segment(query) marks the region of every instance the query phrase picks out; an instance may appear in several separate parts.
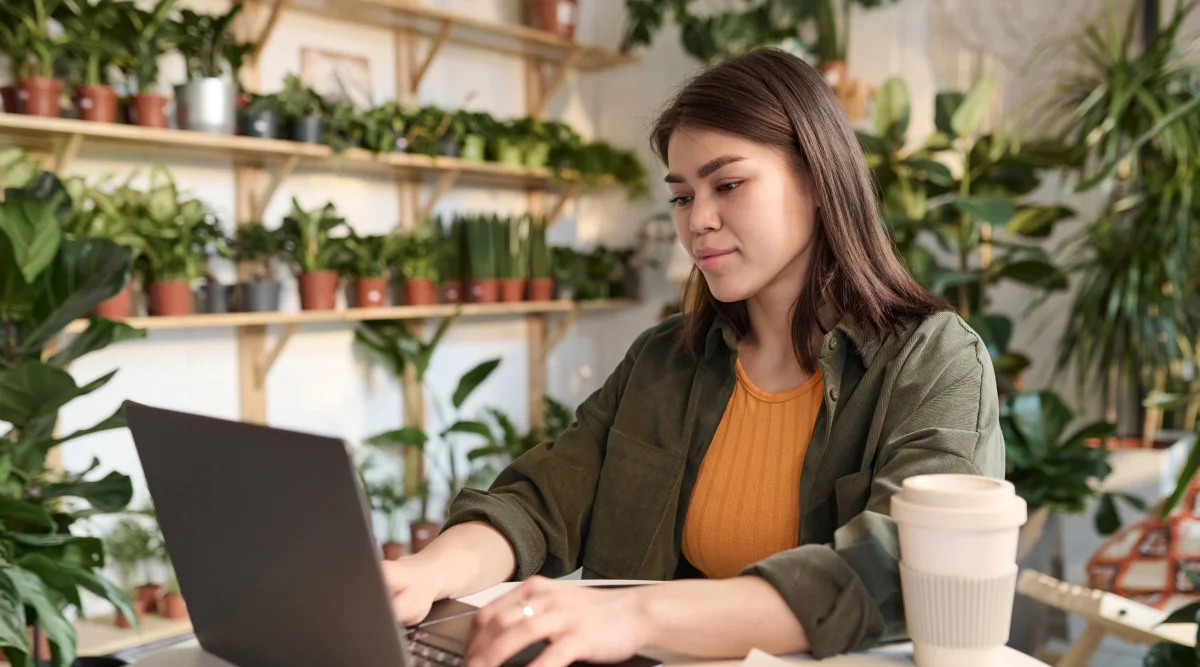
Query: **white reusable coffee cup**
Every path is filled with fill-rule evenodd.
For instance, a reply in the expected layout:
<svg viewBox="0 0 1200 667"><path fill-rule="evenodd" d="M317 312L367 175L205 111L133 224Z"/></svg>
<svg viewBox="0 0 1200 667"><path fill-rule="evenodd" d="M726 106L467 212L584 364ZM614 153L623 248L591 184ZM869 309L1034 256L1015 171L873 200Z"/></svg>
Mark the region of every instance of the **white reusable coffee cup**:
<svg viewBox="0 0 1200 667"><path fill-rule="evenodd" d="M1008 642L1017 573L1016 559L1019 531L1027 519L1027 507L1010 482L978 475L932 475L909 476L891 500L891 511L899 530L901 580L908 631L914 645L914 661L918 667L998 667L1001 663L1004 645Z"/></svg>

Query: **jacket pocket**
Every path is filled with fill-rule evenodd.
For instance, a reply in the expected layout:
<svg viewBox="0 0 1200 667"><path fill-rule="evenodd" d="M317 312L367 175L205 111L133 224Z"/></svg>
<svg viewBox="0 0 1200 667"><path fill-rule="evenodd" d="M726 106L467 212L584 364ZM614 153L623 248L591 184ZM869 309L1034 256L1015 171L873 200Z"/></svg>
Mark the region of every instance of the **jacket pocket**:
<svg viewBox="0 0 1200 667"><path fill-rule="evenodd" d="M872 471L868 470L859 472L836 479L834 485L836 503L837 527L843 526L865 509L869 498L871 485L873 480Z"/></svg>
<svg viewBox="0 0 1200 667"><path fill-rule="evenodd" d="M607 448L598 483L584 559L585 567L601 576L611 578L651 578L654 574L642 572L647 555L654 546L670 536L677 507L678 484L683 466L682 455L642 442L615 429L609 429Z"/></svg>

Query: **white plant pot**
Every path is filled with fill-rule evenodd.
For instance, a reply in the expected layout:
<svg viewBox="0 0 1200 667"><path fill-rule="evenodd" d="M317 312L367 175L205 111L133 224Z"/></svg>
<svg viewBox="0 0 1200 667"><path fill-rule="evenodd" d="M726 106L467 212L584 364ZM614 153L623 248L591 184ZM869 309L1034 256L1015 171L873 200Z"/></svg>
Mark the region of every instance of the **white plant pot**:
<svg viewBox="0 0 1200 667"><path fill-rule="evenodd" d="M236 130L236 90L233 84L219 78L205 78L190 81L175 88L176 113L179 127L183 129L215 134L233 134Z"/></svg>

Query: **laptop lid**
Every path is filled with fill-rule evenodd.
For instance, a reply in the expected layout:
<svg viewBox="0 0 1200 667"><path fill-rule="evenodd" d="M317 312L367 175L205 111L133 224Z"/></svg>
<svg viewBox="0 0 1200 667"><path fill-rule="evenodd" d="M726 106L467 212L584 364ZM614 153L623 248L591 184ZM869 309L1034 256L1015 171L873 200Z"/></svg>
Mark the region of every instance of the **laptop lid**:
<svg viewBox="0 0 1200 667"><path fill-rule="evenodd" d="M207 651L239 667L294 667L298 665L353 665L357 667L409 667L403 645L403 627L394 619L372 533L370 516L351 455L342 440L162 409L125 401L125 413L199 643Z"/></svg>

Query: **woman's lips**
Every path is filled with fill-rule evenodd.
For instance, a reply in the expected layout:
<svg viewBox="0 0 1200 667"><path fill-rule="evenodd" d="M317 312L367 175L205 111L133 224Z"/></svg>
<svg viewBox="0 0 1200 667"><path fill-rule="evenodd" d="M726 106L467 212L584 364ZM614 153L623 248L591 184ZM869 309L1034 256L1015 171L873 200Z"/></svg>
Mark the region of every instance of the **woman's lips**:
<svg viewBox="0 0 1200 667"><path fill-rule="evenodd" d="M696 253L696 265L703 271L709 271L717 268L734 254L737 250L704 250Z"/></svg>

